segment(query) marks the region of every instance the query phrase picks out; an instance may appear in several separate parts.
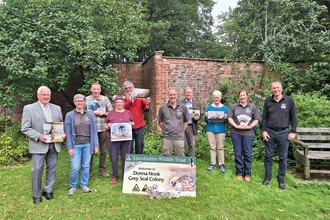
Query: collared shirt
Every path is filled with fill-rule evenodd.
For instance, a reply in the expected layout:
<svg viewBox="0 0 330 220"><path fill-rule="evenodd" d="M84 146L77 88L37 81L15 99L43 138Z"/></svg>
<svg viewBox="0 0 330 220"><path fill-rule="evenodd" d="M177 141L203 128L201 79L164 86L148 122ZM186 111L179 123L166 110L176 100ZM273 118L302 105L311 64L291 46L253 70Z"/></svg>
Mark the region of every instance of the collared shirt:
<svg viewBox="0 0 330 220"><path fill-rule="evenodd" d="M89 110L93 112L99 111L103 113L109 112L109 111L113 109L109 99L105 96L101 95L100 96L99 98L95 99L91 95L86 97L86 106L87 110ZM98 132L102 132L106 131L104 127L104 125L106 117L102 116L97 116L94 114L96 122L97 130Z"/></svg>
<svg viewBox="0 0 330 220"><path fill-rule="evenodd" d="M260 120L260 115L258 111L258 110L254 104L249 103L244 107L239 103L237 103L232 105L229 111L228 118L232 118L236 124L237 125L242 124L247 126L252 124L251 123L255 120ZM253 129L243 130L232 127L232 133L240 134L241 135L252 136L254 135L254 131Z"/></svg>
<svg viewBox="0 0 330 220"><path fill-rule="evenodd" d="M85 110L83 114L74 110L74 127L76 136L76 140L75 144L83 144L90 143L91 130L90 127L90 120L89 116Z"/></svg>
<svg viewBox="0 0 330 220"><path fill-rule="evenodd" d="M192 100L190 101L189 102L186 98L186 107L189 108L187 109L192 108ZM191 116L188 122L188 124L192 124L193 122L192 123L192 119Z"/></svg>
<svg viewBox="0 0 330 220"><path fill-rule="evenodd" d="M47 120L47 114L46 110L47 112L46 108L48 108L50 114L50 118L52 118L52 115L49 104L46 105L42 104L39 100L38 102L40 105ZM53 120L49 121L50 122Z"/></svg>
<svg viewBox="0 0 330 220"><path fill-rule="evenodd" d="M177 106L174 108L168 103L163 104L160 108L158 114L158 119L157 117L158 122L162 122L163 137L166 139L173 140L184 140L185 135L184 132L184 122L188 122L190 117L189 112L186 106L177 102Z"/></svg>
<svg viewBox="0 0 330 220"><path fill-rule="evenodd" d="M296 110L295 105L293 99L289 96L283 95L282 99L277 102L274 98L273 96L267 98L265 102L263 111L262 120L262 130L265 131L266 127L275 128L283 128L291 126L291 132L295 133L296 131L297 123Z"/></svg>

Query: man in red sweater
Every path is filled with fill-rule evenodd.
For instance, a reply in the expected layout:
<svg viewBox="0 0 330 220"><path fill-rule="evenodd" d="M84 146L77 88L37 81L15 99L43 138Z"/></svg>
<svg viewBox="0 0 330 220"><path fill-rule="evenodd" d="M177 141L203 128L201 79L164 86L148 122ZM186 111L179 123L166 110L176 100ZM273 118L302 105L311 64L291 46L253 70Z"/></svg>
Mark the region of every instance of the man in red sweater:
<svg viewBox="0 0 330 220"><path fill-rule="evenodd" d="M131 147L131 153L133 153L133 143L135 143L135 154L143 154L144 142L144 127L145 125L143 112L148 112L150 108L149 103L150 105L150 97L149 97L145 99L137 99L131 95L134 88L134 84L130 81L125 81L123 84L123 89L127 98L124 101L124 107L125 109L130 111L133 117L134 127L133 125L132 134L133 139Z"/></svg>

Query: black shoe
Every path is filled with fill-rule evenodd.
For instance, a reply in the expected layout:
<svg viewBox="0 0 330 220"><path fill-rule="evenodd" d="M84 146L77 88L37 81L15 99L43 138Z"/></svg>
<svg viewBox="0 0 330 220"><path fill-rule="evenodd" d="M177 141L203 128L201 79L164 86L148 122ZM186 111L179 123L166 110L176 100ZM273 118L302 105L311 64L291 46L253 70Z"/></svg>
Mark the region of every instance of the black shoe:
<svg viewBox="0 0 330 220"><path fill-rule="evenodd" d="M271 179L269 178L265 178L262 182L263 185L268 185Z"/></svg>
<svg viewBox="0 0 330 220"><path fill-rule="evenodd" d="M206 169L209 171L211 171L215 169L216 167L217 166L212 164Z"/></svg>
<svg viewBox="0 0 330 220"><path fill-rule="evenodd" d="M223 163L221 166L220 164L220 171L223 173L227 172L226 171L225 166Z"/></svg>
<svg viewBox="0 0 330 220"><path fill-rule="evenodd" d="M43 192L42 195L43 196L48 200L50 200L54 198L52 191L51 193Z"/></svg>
<svg viewBox="0 0 330 220"><path fill-rule="evenodd" d="M33 203L36 204L41 203L42 202L42 198L41 197L37 198L33 197Z"/></svg>
<svg viewBox="0 0 330 220"><path fill-rule="evenodd" d="M278 183L278 187L283 190L284 188L285 190L286 186L283 180L279 180Z"/></svg>

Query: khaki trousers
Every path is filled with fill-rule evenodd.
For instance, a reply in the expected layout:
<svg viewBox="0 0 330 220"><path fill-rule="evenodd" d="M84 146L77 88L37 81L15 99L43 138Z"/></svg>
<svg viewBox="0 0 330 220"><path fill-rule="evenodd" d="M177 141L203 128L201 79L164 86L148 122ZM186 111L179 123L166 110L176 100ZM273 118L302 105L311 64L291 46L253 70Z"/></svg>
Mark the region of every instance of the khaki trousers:
<svg viewBox="0 0 330 220"><path fill-rule="evenodd" d="M163 144L162 151L162 155L167 156L172 156L174 149L174 155L177 156L185 156L184 153L184 144L185 144L184 140L171 140L163 138Z"/></svg>
<svg viewBox="0 0 330 220"><path fill-rule="evenodd" d="M206 132L208 140L210 147L210 164L215 165L216 165L216 148L218 151L218 164L219 166L223 164L224 164L224 143L226 135L225 133L220 133Z"/></svg>

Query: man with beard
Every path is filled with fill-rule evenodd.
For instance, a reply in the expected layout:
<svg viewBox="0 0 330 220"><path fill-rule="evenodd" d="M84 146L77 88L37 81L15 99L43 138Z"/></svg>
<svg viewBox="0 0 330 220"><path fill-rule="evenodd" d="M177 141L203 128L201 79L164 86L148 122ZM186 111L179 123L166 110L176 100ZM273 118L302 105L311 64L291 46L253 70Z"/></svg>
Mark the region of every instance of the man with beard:
<svg viewBox="0 0 330 220"><path fill-rule="evenodd" d="M133 145L135 141L135 154L143 154L144 144L144 128L145 124L144 119L144 112L148 112L150 108L150 96L145 99L137 99L133 97L132 92L134 88L134 84L130 81L125 81L123 84L123 88L126 97L124 101L124 107L125 109L130 111L133 117L133 120L134 124L132 130L132 137L133 139L130 152L133 153Z"/></svg>

